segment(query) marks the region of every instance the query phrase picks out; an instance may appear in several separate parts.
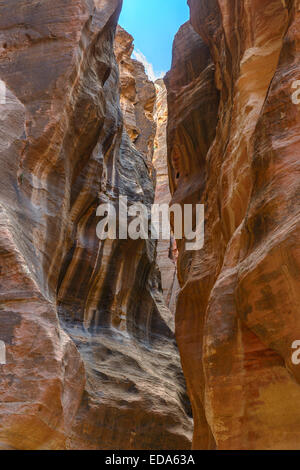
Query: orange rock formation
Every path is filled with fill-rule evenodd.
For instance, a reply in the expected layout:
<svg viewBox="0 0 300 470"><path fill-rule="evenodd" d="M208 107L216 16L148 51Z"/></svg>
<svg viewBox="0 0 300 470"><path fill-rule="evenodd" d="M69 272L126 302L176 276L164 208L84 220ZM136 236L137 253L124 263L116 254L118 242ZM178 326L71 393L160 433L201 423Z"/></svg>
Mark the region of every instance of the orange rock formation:
<svg viewBox="0 0 300 470"><path fill-rule="evenodd" d="M292 100L294 83L300 77L300 9L297 1L267 0L242 1L224 0L189 0L192 26L188 23L181 28L175 39L172 69L167 78L169 112L168 135L168 153L173 201L205 203L205 247L200 252L186 252L184 243L179 243L178 273L181 287L176 314L176 331L195 421L193 448L201 449L300 449L300 366L292 363L292 343L300 338L299 293L300 267L299 234L299 159L300 109Z"/></svg>

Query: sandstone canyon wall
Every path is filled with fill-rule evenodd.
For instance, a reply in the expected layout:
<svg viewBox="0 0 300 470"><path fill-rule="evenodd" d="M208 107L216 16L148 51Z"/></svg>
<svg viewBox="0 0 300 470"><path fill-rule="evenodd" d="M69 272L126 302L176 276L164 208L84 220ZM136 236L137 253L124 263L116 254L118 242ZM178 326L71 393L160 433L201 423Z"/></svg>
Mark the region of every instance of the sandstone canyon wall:
<svg viewBox="0 0 300 470"><path fill-rule="evenodd" d="M100 243L96 236L96 210L100 203L111 201L116 205L119 195L126 196L130 204L140 201L149 207L154 198L153 176L149 170L155 127L152 117L154 86L148 83L141 65L134 63L135 89L140 105L138 110L127 104L132 120L124 125L119 102L119 74L114 52L114 36L122 1L116 0L20 0L6 0L0 4L0 77L5 96L0 105L1 216L0 227L0 340L6 344L6 365L0 365L0 447L6 449L179 449L190 448L191 420L177 351L171 327L170 312L164 304L156 260L156 244L150 240L107 240ZM122 95L131 101L132 81L123 80L121 88ZM135 139L134 147L124 127ZM131 49L130 41L123 47Z"/></svg>
<svg viewBox="0 0 300 470"><path fill-rule="evenodd" d="M293 0L189 0L191 22L184 25L175 37L172 68L166 79L169 111L168 136L168 155L173 202L205 203L205 244L203 250L195 252L186 251L184 242L179 242L178 274L181 287L176 311L176 332L195 421L193 448L201 449L300 449L300 367L291 362L293 341L300 339L300 325L299 162L300 108L292 102L293 83L300 79L300 2Z"/></svg>

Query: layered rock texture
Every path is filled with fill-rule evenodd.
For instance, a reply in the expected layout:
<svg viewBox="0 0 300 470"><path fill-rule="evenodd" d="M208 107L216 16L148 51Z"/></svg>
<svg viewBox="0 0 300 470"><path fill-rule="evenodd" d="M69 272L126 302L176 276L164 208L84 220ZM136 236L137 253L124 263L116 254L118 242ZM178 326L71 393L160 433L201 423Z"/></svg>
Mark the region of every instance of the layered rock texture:
<svg viewBox="0 0 300 470"><path fill-rule="evenodd" d="M296 82L300 77L300 11L298 2L293 0L189 0L192 21L182 27L175 38L172 69L167 78L169 112L168 135L168 154L173 202L205 203L205 249L196 252L186 251L184 242L178 243L179 251L178 271L181 288L176 311L176 331L195 421L193 447L199 449L300 449L300 366L292 363L292 343L300 338L300 314L299 188L300 108L292 100Z"/></svg>
<svg viewBox="0 0 300 470"><path fill-rule="evenodd" d="M141 81L141 65L133 64L139 72L135 80L141 108L138 112L135 105L130 111L137 134L134 148L125 130L119 103L119 73L113 50L115 31L122 2L118 0L46 0L42 1L6 0L0 4L0 74L1 82L0 129L1 191L0 260L0 340L6 344L6 365L0 365L0 447L7 449L179 449L190 448L191 422L178 355L170 325L170 312L164 305L156 259L156 244L149 240L107 240L100 243L96 235L96 210L100 203L110 201L117 206L119 195L127 196L129 205L141 201L149 207L154 198L154 189L147 162L155 132L153 121L146 137L136 113L151 114L153 104ZM123 96L127 85L125 78L122 82Z"/></svg>

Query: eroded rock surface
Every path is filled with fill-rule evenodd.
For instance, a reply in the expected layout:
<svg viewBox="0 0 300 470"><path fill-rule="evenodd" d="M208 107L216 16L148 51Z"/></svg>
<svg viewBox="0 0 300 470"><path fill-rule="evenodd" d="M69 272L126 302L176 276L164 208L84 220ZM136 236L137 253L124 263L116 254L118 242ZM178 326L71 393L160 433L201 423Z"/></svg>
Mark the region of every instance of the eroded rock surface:
<svg viewBox="0 0 300 470"><path fill-rule="evenodd" d="M110 240L100 243L96 236L96 210L101 202L117 202L119 195L127 196L129 204L140 201L149 206L154 198L153 182L150 176L145 155L133 147L124 127L119 104L119 73L113 50L115 30L122 2L118 0L46 0L42 1L6 0L0 4L0 76L5 88L5 99L0 105L1 212L0 233L1 290L0 323L0 340L6 343L7 364L0 366L0 448L23 449L165 449L189 448L191 423L178 356L172 332L168 324L170 313L164 305L156 262L156 244L151 241Z"/></svg>
<svg viewBox="0 0 300 470"><path fill-rule="evenodd" d="M184 243L179 243L178 273L181 286L176 315L176 331L195 420L194 449L300 449L300 367L292 363L292 342L300 339L299 292L300 268L299 235L299 162L300 108L292 102L293 84L300 76L300 14L298 1L266 0L249 1L231 0L189 0L192 27L188 24L183 26L175 39L172 69L166 79L169 107L168 146L173 202L205 203L205 245L203 251L187 252Z"/></svg>

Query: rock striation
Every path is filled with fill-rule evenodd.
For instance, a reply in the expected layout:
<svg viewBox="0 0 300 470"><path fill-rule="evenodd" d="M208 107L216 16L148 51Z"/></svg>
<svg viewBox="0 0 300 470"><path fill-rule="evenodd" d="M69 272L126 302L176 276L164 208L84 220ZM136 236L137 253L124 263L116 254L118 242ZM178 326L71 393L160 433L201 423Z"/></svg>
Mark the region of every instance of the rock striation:
<svg viewBox="0 0 300 470"><path fill-rule="evenodd" d="M168 155L173 202L205 203L205 249L195 252L186 252L184 242L179 243L178 275L181 287L176 310L176 332L195 422L193 445L194 449L300 449L300 367L292 362L293 342L300 339L299 294L300 264L299 239L300 214L299 209L299 162L300 108L292 100L296 82L300 76L300 9L297 1L267 0L252 1L212 0L189 0L192 21L184 25L175 37L172 68L166 79L169 112L168 133Z"/></svg>
<svg viewBox="0 0 300 470"><path fill-rule="evenodd" d="M139 137L133 146L125 128L119 102L119 73L114 53L114 37L122 2L118 0L46 0L42 1L6 0L0 4L0 84L2 93L0 107L0 213L0 339L6 345L6 364L0 365L0 448L9 449L185 449L190 447L191 420L177 351L170 322L170 312L164 304L156 260L156 244L150 240L107 240L100 243L96 235L97 207L103 202L117 205L120 194L127 197L129 205L141 201L149 207L154 198L153 180L148 168L154 124L146 137L139 118L135 118ZM151 83L143 93L142 67L135 63L137 89L141 107L151 114L152 101L147 101Z"/></svg>

